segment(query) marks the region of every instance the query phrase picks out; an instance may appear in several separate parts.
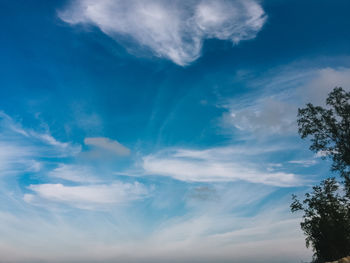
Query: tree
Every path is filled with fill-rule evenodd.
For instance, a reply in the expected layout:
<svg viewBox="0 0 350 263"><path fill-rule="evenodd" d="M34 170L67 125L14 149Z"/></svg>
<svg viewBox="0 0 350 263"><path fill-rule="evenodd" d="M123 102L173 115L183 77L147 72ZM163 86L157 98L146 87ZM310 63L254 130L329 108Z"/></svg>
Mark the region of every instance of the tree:
<svg viewBox="0 0 350 263"><path fill-rule="evenodd" d="M324 159L329 157L332 161L331 171L339 173L343 180L340 185L335 178L330 178L322 181L320 185L312 187L314 192L305 194L305 198L301 203L294 194L291 206L292 212L303 211L304 213L301 227L306 237L306 247L312 246L314 253L314 257L313 262L318 262L333 261L346 256L350 255L350 92L346 92L341 88L336 88L328 95L325 108L320 106L315 106L310 103L304 108L298 110L298 119L299 133L303 139L310 138L312 143L309 149L320 155Z"/></svg>
<svg viewBox="0 0 350 263"><path fill-rule="evenodd" d="M348 197L350 197L350 92L346 92L341 88L335 88L329 95L326 101L327 108L312 105L311 103L307 104L307 107L298 110L298 120L299 132L302 138L311 137L312 144L309 149L321 155L323 158L331 158L333 162L331 169L332 171L340 173L344 180Z"/></svg>
<svg viewBox="0 0 350 263"><path fill-rule="evenodd" d="M302 203L293 194L293 202L291 205L292 212L300 211L304 211L303 222L301 222L301 228L306 236L306 246L308 247L312 246L314 253L314 258L313 262L317 262L334 261L347 256L350 255L350 201L346 196L341 194L340 186L334 178L330 178L321 182L320 186L314 186L312 194L308 193Z"/></svg>

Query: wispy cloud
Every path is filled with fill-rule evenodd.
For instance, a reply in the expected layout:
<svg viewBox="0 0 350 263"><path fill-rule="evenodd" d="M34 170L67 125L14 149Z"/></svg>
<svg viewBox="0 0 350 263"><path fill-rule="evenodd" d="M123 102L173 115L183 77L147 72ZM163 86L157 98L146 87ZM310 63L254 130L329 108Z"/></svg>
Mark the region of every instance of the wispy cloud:
<svg viewBox="0 0 350 263"><path fill-rule="evenodd" d="M307 103L311 102L317 105L324 105L328 93L335 87L340 86L347 90L350 89L350 68L324 68L322 69L308 68L303 69L302 72L287 67L274 70L261 79L251 80L250 85L260 91L256 96L250 94L248 99L244 97L233 99L223 106L229 111L224 114L222 119L225 127L233 127L243 132L247 132L259 136L276 136L274 135L288 136L297 134L297 125L296 123L298 107L302 107Z"/></svg>
<svg viewBox="0 0 350 263"><path fill-rule="evenodd" d="M20 123L17 122L3 112L0 112L0 170L2 175L27 172L38 172L41 167L41 158L56 158L73 156L79 153L81 149L80 145L70 144L72 143L58 141L47 131L40 132L23 128Z"/></svg>
<svg viewBox="0 0 350 263"><path fill-rule="evenodd" d="M304 167L309 167L314 165L318 162L315 160L291 160L293 161L289 161L289 163L303 166Z"/></svg>
<svg viewBox="0 0 350 263"><path fill-rule="evenodd" d="M329 92L330 92L336 87L342 87L346 90L350 90L350 68L333 68L327 67L329 68L324 68L317 71L314 78L305 85L300 89L298 90L298 94L303 96L311 102L318 105L325 105L325 100Z"/></svg>
<svg viewBox="0 0 350 263"><path fill-rule="evenodd" d="M236 152L241 152L233 147L228 147L222 149L218 148L199 151L182 149L163 151L157 154L145 156L143 160L143 168L146 174L150 174L164 176L168 176L182 181L191 182L218 182L241 181L245 181L270 185L281 186L291 186L300 185L302 181L296 174L281 172L270 172L265 168L254 162L254 154L249 153L249 149L246 149L246 153L234 154ZM243 158L244 155L251 157L247 158Z"/></svg>
<svg viewBox="0 0 350 263"><path fill-rule="evenodd" d="M234 110L224 117L226 122L231 124L241 131L247 131L255 133L268 134L293 134L297 130L296 123L296 115L297 109L295 105L280 101L270 98L265 98L254 105L238 110Z"/></svg>
<svg viewBox="0 0 350 263"><path fill-rule="evenodd" d="M146 236L131 234L137 232L137 224L145 221L149 215L141 213L137 208L113 211L111 209L102 211L80 210L75 210L73 219L66 211L56 211L52 214L41 215L35 211L30 212L28 216L0 212L3 234L0 238L0 250L7 261L23 262L24 261L69 262L73 260L77 262L114 262L118 260L130 262L163 262L168 259L172 262L223 262L237 261L242 262L293 262L297 259L307 260L311 253L305 249L303 237L299 230L299 219L290 216L288 212L289 194L283 196L277 200L270 199L261 209L254 209L261 199L267 198L273 191L273 187L251 184L231 184L227 187L218 186L217 191L218 198L213 203L203 199L201 204L192 204L191 210L183 215L163 218L159 224L154 228L149 229ZM80 193L73 198L69 192L68 197L49 193L52 191L57 192L56 186L45 187L42 195L54 196L61 202L66 199L77 199L79 206L86 206L85 200L90 198ZM104 202L104 193L100 194L99 201ZM46 201L51 205L52 199ZM98 202L98 206L106 205ZM151 208L147 206L148 212Z"/></svg>
<svg viewBox="0 0 350 263"><path fill-rule="evenodd" d="M67 186L60 184L48 184L30 185L29 189L36 193L36 195L31 194L27 194L23 197L25 201L35 204L36 202L40 202L40 198L46 200L66 204L80 208L93 209L103 205L120 204L129 202L133 200L141 199L148 195L149 191L144 185L136 182L132 184L119 182L115 182L107 185L103 184L72 186Z"/></svg>
<svg viewBox="0 0 350 263"><path fill-rule="evenodd" d="M190 259L194 260L196 259L202 262L211 262L215 261L224 262L232 261L243 262L271 261L270 255L272 254L279 258L276 262L281 262L281 255L278 251L282 250L285 258L286 262L293 261L296 257L301 258L305 258L307 254L306 249L302 249L303 241L299 231L295 231L298 227L298 219L287 217L285 212L286 206L284 199L280 204L274 204L274 206L268 206L265 211L261 212L254 216L245 217L227 213L220 209L228 209L220 203L216 202L216 207L214 211L209 208L206 213L189 215L182 217L170 220L163 225L152 237L152 244L156 244L160 247L158 253L172 255L173 262L179 262ZM175 251L182 251L182 255L176 255Z"/></svg>
<svg viewBox="0 0 350 263"><path fill-rule="evenodd" d="M148 188L138 182L130 183L116 182L108 178L108 170L103 172L96 170L94 166L86 163L87 162L80 163L82 151L80 145L69 142L62 142L53 137L47 130L39 131L23 127L20 123L4 113L0 111L0 171L2 176L12 175L37 174L47 182L53 181L55 183L50 183L30 185L27 189L32 192L24 194L24 199L32 204L42 204L49 201L67 204L78 207L95 207L99 204L119 204L138 199L148 194ZM117 142L106 138L100 137L98 138L86 138L84 143L91 147L84 153L99 160L103 157L109 155L122 156L129 155L130 150Z"/></svg>
<svg viewBox="0 0 350 263"><path fill-rule="evenodd" d="M180 65L186 65L197 59L200 55L204 39L216 38L223 40L229 40L236 44L243 40L253 39L265 24L266 16L260 4L254 0L195 0L187 1L181 0L169 1L153 0L149 1L135 0L126 1L118 0L102 0L98 1L88 0L72 0L68 7L59 13L59 17L66 22L72 24L90 24L98 27L106 34L121 43L128 43L128 49L132 52L136 50L130 47L130 40L137 43L138 49L143 48L149 49L155 56L167 58Z"/></svg>
<svg viewBox="0 0 350 263"><path fill-rule="evenodd" d="M50 177L62 179L68 181L82 183L94 183L101 182L102 179L100 179L91 171L91 167L89 167L84 165L60 164L58 167L47 173Z"/></svg>
<svg viewBox="0 0 350 263"><path fill-rule="evenodd" d="M98 261L113 262L117 259L132 262L163 262L171 256L173 262L195 261L199 259L203 262L226 262L233 259L242 262L254 262L259 254L265 251L270 251L264 258L269 259L275 252L268 249L272 246L281 248L288 247L284 252L291 260L297 253L301 258L308 254L297 245L303 246L302 237L293 230L297 222L289 219L285 211L280 211L276 208L266 207L266 214L256 211L252 217L251 212L260 200L265 199L274 192L276 186L288 186L300 183L299 179L294 174L266 172L263 167L252 162L256 156L280 151L284 148L276 146L262 147L258 145L254 147L238 146L211 148L204 150L184 149L166 150L144 158L145 172L168 176L188 182L196 182L180 201L186 208L183 214L173 217L161 212L163 208L149 206L161 190L157 185L156 192L150 183L140 183L129 177L127 182L106 179L105 174L100 174L90 165L75 159L81 147L68 142L60 142L48 133L25 129L6 114L6 120L0 133L0 142L7 142L10 157L15 161L7 170L14 172L14 168L24 172L17 162L23 162L33 170L44 169L45 182L32 182L13 196L9 188L7 204L11 204L13 210L6 212L0 209L0 220L2 224L0 242L0 251L6 261L21 262L28 261L61 262L94 262ZM92 147L96 147L103 151L118 151L125 148L105 138L102 140L88 141ZM53 166L40 168L39 157L46 154L50 157L61 156L72 156L67 164L57 160ZM159 222L147 231L138 229L146 220L155 220ZM232 182L229 187L225 184L198 184L198 182ZM256 253L247 258L247 251L251 251L254 246ZM238 180L252 182L236 184L232 183ZM167 193L161 199L173 198ZM30 160L35 162L29 166Z"/></svg>

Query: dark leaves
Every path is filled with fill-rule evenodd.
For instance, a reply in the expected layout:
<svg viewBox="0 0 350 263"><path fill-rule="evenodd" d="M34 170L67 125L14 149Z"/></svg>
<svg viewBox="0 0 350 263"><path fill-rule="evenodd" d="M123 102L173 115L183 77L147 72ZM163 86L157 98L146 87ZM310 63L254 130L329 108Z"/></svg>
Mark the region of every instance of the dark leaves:
<svg viewBox="0 0 350 263"><path fill-rule="evenodd" d="M344 180L340 185L335 178L330 178L322 181L320 185L314 186L311 193L306 193L304 201L299 201L294 194L291 206L291 211L295 212L299 211L303 212L303 219L301 223L301 227L306 237L306 247L311 246L314 252L314 262L318 262L333 261L346 256L350 255L350 92L346 92L341 88L335 88L329 95L326 101L327 108L313 105L309 103L306 107L298 110L298 125L301 138L310 138L311 144L310 149L317 153L322 153L323 158L329 158L333 161L331 170L340 174Z"/></svg>
<svg viewBox="0 0 350 263"><path fill-rule="evenodd" d="M307 247L311 246L315 252L314 256L316 261L322 262L322 260L327 261L332 261L346 256L350 254L350 200L343 195L339 185L335 178L330 178L321 182L321 184L313 187L313 192L305 195L306 198L301 203L293 194L293 201L291 205L292 212L303 211L303 220L301 223L301 227L306 237L306 243Z"/></svg>
<svg viewBox="0 0 350 263"><path fill-rule="evenodd" d="M311 144L310 149L317 153L323 153L324 158L331 158L333 162L332 167L332 171L339 172L342 177L345 178L350 176L350 92L346 92L341 88L335 88L329 95L326 101L328 108L324 108L319 106L315 106L311 104L307 104L306 107L298 110L298 120L299 132L302 138L310 138L312 144Z"/></svg>

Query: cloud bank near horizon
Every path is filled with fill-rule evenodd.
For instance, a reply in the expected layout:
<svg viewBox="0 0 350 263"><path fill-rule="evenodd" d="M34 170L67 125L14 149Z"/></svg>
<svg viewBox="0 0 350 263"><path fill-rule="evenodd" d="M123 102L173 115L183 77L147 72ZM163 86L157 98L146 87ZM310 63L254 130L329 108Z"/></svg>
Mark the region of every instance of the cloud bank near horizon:
<svg viewBox="0 0 350 263"><path fill-rule="evenodd" d="M134 53L139 49L151 51L155 56L168 59L179 65L186 66L200 57L204 39L211 39L228 40L236 44L244 40L253 39L262 28L266 20L266 15L260 4L254 0L234 0L230 1L220 0L196 0L186 1L180 0L172 1L152 0L148 1L132 0L126 2L119 0L102 0L98 1L88 0L72 0L66 8L58 13L60 18L71 25L84 24L96 26L103 32L121 44L127 43L128 52ZM137 43L137 48L131 48L129 43Z"/></svg>

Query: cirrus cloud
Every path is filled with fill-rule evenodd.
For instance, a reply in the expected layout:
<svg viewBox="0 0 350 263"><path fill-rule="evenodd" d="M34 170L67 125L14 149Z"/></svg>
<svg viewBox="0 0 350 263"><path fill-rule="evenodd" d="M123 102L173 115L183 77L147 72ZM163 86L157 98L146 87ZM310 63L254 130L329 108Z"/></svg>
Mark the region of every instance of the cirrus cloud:
<svg viewBox="0 0 350 263"><path fill-rule="evenodd" d="M98 1L88 0L73 0L68 7L59 12L59 17L64 21L70 24L87 24L96 26L107 35L121 43L137 42L138 46L151 51L156 56L168 59L179 65L185 66L197 59L200 55L204 39L216 38L222 40L229 40L236 44L243 40L254 39L265 23L266 16L261 6L254 0L233 0L229 1L221 0L193 0L189 1L179 0L172 1L158 0L143 1L135 0L124 1L120 0L102 0ZM129 51L136 51L131 49L128 44Z"/></svg>
<svg viewBox="0 0 350 263"><path fill-rule="evenodd" d="M178 180L188 182L225 182L244 181L254 183L283 187L295 186L302 185L303 181L298 175L281 171L277 171L271 172L264 168L258 165L254 161L255 153L250 154L248 148L244 154L233 146L225 148L215 148L204 150L194 150L178 149L160 152L156 154L143 157L143 168L146 174L150 174L171 177ZM266 149L265 153L272 150ZM264 153L261 150L260 154Z"/></svg>
<svg viewBox="0 0 350 263"><path fill-rule="evenodd" d="M110 205L123 203L144 198L149 194L148 190L144 185L137 182L132 184L128 183L115 182L109 185L105 184L87 185L69 186L58 184L48 184L30 185L29 189L37 195L31 194L24 194L24 200L34 204L41 201L41 199L45 201L51 201L70 205L76 207L86 209L93 209L97 206Z"/></svg>
<svg viewBox="0 0 350 263"><path fill-rule="evenodd" d="M291 66L274 70L269 74L261 79L250 80L249 84L252 88L263 90L262 95L242 97L230 99L229 104L222 106L228 110L223 114L222 121L223 126L228 127L233 127L242 132L249 132L255 136L266 137L279 135L282 136L295 136L297 133L297 120L298 108L304 107L305 104L310 102L315 105L326 106L325 101L329 92L330 92L336 87L342 87L346 90L349 90L350 84L350 68L304 68L301 70L290 70ZM295 64L298 66L302 68L302 64ZM283 91L277 91L278 88Z"/></svg>
<svg viewBox="0 0 350 263"><path fill-rule="evenodd" d="M43 168L42 159L45 158L52 160L59 158L64 158L73 157L80 153L81 149L81 145L74 144L67 142L62 142L53 137L47 130L43 131L38 131L23 127L19 122L0 110L0 175L15 175L30 172L38 172Z"/></svg>

